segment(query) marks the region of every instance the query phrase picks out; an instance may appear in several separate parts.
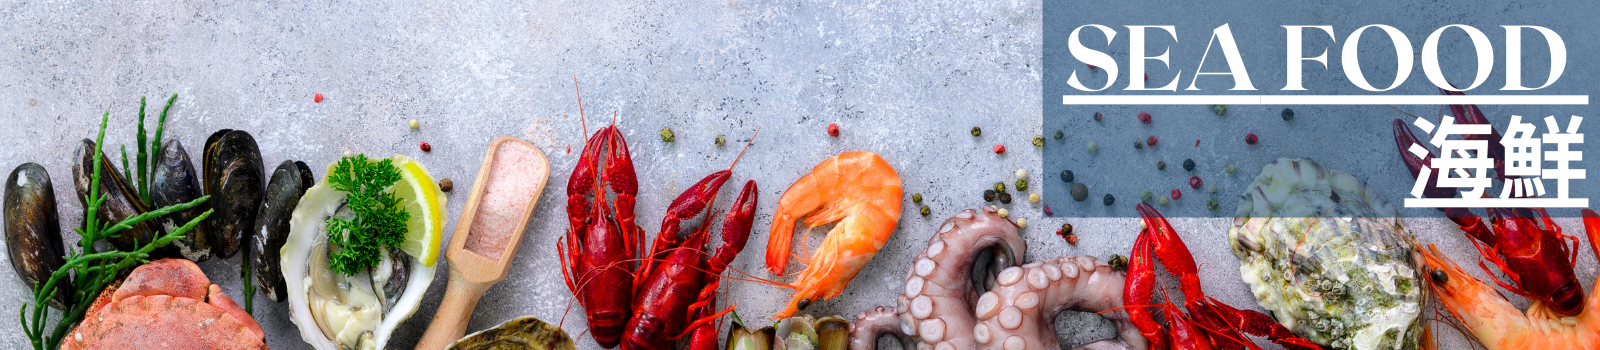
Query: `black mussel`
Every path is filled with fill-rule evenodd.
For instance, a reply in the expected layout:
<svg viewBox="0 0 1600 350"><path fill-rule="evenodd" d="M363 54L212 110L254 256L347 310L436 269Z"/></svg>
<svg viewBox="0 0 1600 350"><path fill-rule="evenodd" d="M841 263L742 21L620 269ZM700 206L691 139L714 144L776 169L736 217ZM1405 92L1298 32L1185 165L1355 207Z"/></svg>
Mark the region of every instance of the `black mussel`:
<svg viewBox="0 0 1600 350"><path fill-rule="evenodd" d="M18 166L7 178L4 190L4 225L6 242L11 263L18 276L29 289L34 289L47 282L51 275L65 264L65 252L61 236L58 213L52 183L46 170L38 164L29 162ZM48 303L51 307L64 310L72 293L71 280L58 280L55 293Z"/></svg>
<svg viewBox="0 0 1600 350"><path fill-rule="evenodd" d="M127 180L102 152L98 155L101 160L101 186L105 200L99 209L97 217L107 227L149 211ZM75 161L72 168L78 200L87 207L86 201L92 181L94 158L88 153L95 149L94 140L84 139L75 152ZM118 232L115 236L106 238L113 246L122 251L133 251L137 244L148 243L157 238L158 228L152 221L145 221ZM174 256L177 252L169 246L158 249L153 253L157 256Z"/></svg>
<svg viewBox="0 0 1600 350"><path fill-rule="evenodd" d="M265 195L256 218L251 245L251 266L258 289L274 302L282 302L286 297L285 283L280 264L280 251L287 241L291 216L305 192L314 184L315 180L310 169L304 162L285 160L275 170L266 188Z"/></svg>
<svg viewBox="0 0 1600 350"><path fill-rule="evenodd" d="M214 255L224 259L231 258L242 246L248 238L248 231L254 227L258 210L264 194L263 188L264 180L263 165L257 144L249 133L239 130L223 129L211 135L205 145L202 168L206 194L211 198L207 201L215 212L207 219Z"/></svg>
<svg viewBox="0 0 1600 350"><path fill-rule="evenodd" d="M160 208L190 202L203 196L203 192L189 156L179 140L167 140L152 165L152 186L150 191L153 207ZM172 242L171 246L175 248L182 257L193 261L202 261L211 258L211 243L205 223L201 222L184 234L184 238ZM209 207L204 204L189 209L166 215L156 219L157 224L165 232L170 232L181 227L200 215Z"/></svg>

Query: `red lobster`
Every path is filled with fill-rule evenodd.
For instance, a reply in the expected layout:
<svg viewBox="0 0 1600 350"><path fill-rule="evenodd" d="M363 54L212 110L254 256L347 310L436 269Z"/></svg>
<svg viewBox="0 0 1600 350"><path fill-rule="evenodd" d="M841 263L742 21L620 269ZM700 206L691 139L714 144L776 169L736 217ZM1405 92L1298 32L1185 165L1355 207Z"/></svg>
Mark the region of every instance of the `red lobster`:
<svg viewBox="0 0 1600 350"><path fill-rule="evenodd" d="M1514 208L1487 208L1489 225L1485 225L1483 219L1467 208L1438 208L1472 239L1482 258L1478 264L1501 287L1528 298L1542 301L1562 315L1576 315L1584 309L1585 293L1573 270L1576 259L1577 237L1563 234L1561 228L1553 223L1544 209ZM1401 119L1392 122L1396 145L1404 162L1414 178L1425 169L1431 172L1429 179L1436 179L1445 173L1431 167L1433 151L1416 137ZM1504 152L1500 134L1491 127L1491 134L1464 135L1464 139L1488 141L1488 156L1493 157L1497 178L1504 180ZM1458 124L1488 124L1487 119L1475 105L1450 105ZM1428 181L1423 195L1428 198L1455 198L1458 194L1457 188L1439 188L1434 181ZM1495 264L1512 282L1508 283L1501 280L1482 260ZM1428 150L1427 155L1419 159L1408 151L1413 144ZM1463 93L1441 90L1446 95L1459 95Z"/></svg>
<svg viewBox="0 0 1600 350"><path fill-rule="evenodd" d="M1316 344L1296 336L1269 316L1258 311L1236 309L1204 294L1201 288L1196 265L1189 250L1175 231L1161 214L1146 203L1140 203L1136 207L1143 217L1146 228L1138 236L1127 265L1128 274L1123 293L1125 308L1131 320L1155 349L1209 349L1214 347L1225 349L1260 349L1245 334L1264 337L1288 349L1321 349ZM1179 279L1180 289L1184 293L1186 314L1174 304L1162 289L1162 303L1153 306L1141 305L1152 300L1154 290L1158 289L1155 265L1157 259L1165 266L1169 274ZM1167 322L1167 330L1152 317L1160 313Z"/></svg>

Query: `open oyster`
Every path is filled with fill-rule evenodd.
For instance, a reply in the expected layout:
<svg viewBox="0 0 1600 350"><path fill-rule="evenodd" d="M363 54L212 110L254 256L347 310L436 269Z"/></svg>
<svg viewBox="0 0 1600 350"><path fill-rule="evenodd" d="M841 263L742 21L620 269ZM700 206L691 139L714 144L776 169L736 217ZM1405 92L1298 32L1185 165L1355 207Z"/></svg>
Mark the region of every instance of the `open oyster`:
<svg viewBox="0 0 1600 350"><path fill-rule="evenodd" d="M291 215L289 235L280 252L282 272L293 322L297 325L304 340L318 350L347 350L384 349L396 327L415 312L428 286L434 280L435 266L403 248L378 248L379 263L350 275L332 269L330 258L340 248L329 244L327 222L331 219L353 220L355 214L346 205L348 192L338 190L329 178L335 174L337 163L327 168L322 179L306 191ZM414 162L408 158L396 156L388 160L398 164ZM408 222L408 237L421 226ZM437 251L438 240L431 240L433 246L425 248ZM436 186L419 190L440 193ZM437 207L443 207L443 195L439 193ZM420 215L412 214L413 222Z"/></svg>
<svg viewBox="0 0 1600 350"><path fill-rule="evenodd" d="M1370 350L1377 349L1417 349L1422 330L1421 315L1427 291L1417 268L1419 262L1410 245L1411 235L1399 222L1395 207L1378 199L1365 183L1346 173L1331 171L1312 160L1281 158L1267 165L1242 196L1237 214L1229 233L1232 250L1241 262L1241 273L1261 307L1271 311L1277 320L1301 337L1335 348Z"/></svg>

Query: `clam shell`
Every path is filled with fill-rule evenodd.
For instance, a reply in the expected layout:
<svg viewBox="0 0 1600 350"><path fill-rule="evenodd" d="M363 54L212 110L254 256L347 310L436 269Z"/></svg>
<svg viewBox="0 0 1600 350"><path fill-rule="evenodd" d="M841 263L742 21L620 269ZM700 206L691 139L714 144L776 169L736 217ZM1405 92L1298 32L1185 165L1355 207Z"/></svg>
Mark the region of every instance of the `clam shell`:
<svg viewBox="0 0 1600 350"><path fill-rule="evenodd" d="M153 207L160 208L192 201L203 196L203 192L189 156L179 140L168 140L164 144L160 153L152 166L152 175L153 182L150 191ZM203 261L211 257L211 246L209 234L204 221L184 233L184 238L172 242L172 246L176 248L181 256L192 261ZM157 225L165 232L170 232L179 228L200 215L209 207L204 204L189 209L166 215L156 219Z"/></svg>
<svg viewBox="0 0 1600 350"><path fill-rule="evenodd" d="M314 184L315 180L310 169L304 162L285 160L275 169L265 192L265 198L260 207L253 230L251 265L259 290L274 302L282 302L285 298L285 281L280 264L280 253L288 238L291 216L303 195Z"/></svg>
<svg viewBox="0 0 1600 350"><path fill-rule="evenodd" d="M11 263L19 277L30 290L47 281L54 272L64 265L64 248L60 232L59 218L52 183L46 170L38 164L29 162L18 166L7 178L4 191L4 224L6 243ZM53 308L64 309L72 291L70 279L58 281L55 296L47 303Z"/></svg>
<svg viewBox="0 0 1600 350"><path fill-rule="evenodd" d="M97 218L108 227L129 218L149 211L130 186L128 181L112 162L101 153L101 185L105 199L98 212ZM87 207L86 202L92 180L93 164L94 158L87 153L93 150L95 145L93 140L84 139L75 152L75 160L72 169L79 201ZM150 221L144 221L119 232L116 236L105 239L115 247L124 251L134 250L136 243L147 243L156 239L157 227ZM156 256L171 256L177 252L170 247L164 247L155 251Z"/></svg>
<svg viewBox="0 0 1600 350"><path fill-rule="evenodd" d="M219 258L231 258L242 246L249 230L253 228L263 195L264 178L262 161L257 144L249 133L239 130L223 129L210 136L207 140L203 157L203 166L205 190L214 211L208 223L213 251Z"/></svg>
<svg viewBox="0 0 1600 350"><path fill-rule="evenodd" d="M563 330L531 316L525 316L511 320L489 329L468 335L447 347L448 350L519 350L523 349L532 350L566 350L575 349L574 342Z"/></svg>

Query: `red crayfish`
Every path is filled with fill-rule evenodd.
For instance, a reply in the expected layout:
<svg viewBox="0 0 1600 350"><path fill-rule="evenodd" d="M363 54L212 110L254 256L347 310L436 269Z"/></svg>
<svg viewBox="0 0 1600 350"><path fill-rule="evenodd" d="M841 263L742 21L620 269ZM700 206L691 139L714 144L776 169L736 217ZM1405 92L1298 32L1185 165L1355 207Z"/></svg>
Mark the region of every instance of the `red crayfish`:
<svg viewBox="0 0 1600 350"><path fill-rule="evenodd" d="M1574 315L1582 312L1585 293L1573 270L1576 259L1577 237L1563 234L1543 208L1488 208L1489 225L1485 225L1484 220L1468 208L1438 208L1471 238L1481 255L1480 266L1501 287L1528 298L1542 301L1562 315ZM1392 122L1396 145L1407 168L1415 178L1425 169L1431 172L1428 179L1436 179L1446 174L1431 166L1433 151L1416 137L1403 120L1397 119ZM1483 140L1488 143L1487 156L1493 158L1496 179L1518 181L1516 177L1504 177L1504 150L1499 132L1491 126L1488 134L1462 135L1465 140ZM1454 120L1458 124L1488 125L1488 120L1476 105L1450 105ZM1428 181L1422 195L1428 198L1455 198L1458 194L1457 188L1436 186L1435 181ZM1482 260L1495 264L1512 282L1506 283L1490 270ZM1420 158L1409 151L1415 144L1428 152ZM1445 95L1462 95L1458 92L1441 90Z"/></svg>
<svg viewBox="0 0 1600 350"><path fill-rule="evenodd" d="M1269 316L1258 311L1237 309L1204 294L1201 288L1196 264L1186 246L1164 217L1147 203L1140 203L1136 207L1143 217L1145 227L1138 237L1128 260L1128 273L1123 292L1125 309L1140 332L1156 349L1209 349L1213 347L1227 349L1259 349L1245 334L1264 337L1288 349L1321 349L1316 344L1296 336ZM1172 276L1177 277L1185 299L1184 307L1181 311L1161 289L1162 303L1154 305L1140 305L1152 301L1154 290L1159 288L1154 264L1159 260ZM1166 320L1166 330L1153 318L1158 313Z"/></svg>
<svg viewBox="0 0 1600 350"><path fill-rule="evenodd" d="M643 230L634 223L634 202L639 188L623 134L613 125L598 130L587 141L567 186L570 228L557 247L566 284L586 312L591 335L603 348L644 349L665 349L688 336L690 349L714 349L718 333L715 320L728 310L716 311L716 293L723 271L744 246L751 231L758 195L757 183L748 180L722 224L722 244L711 255L701 249L709 242L710 207L723 184L732 177L731 168L709 175L674 199L648 254L643 254ZM680 222L705 214L705 222L685 237L679 238Z"/></svg>

